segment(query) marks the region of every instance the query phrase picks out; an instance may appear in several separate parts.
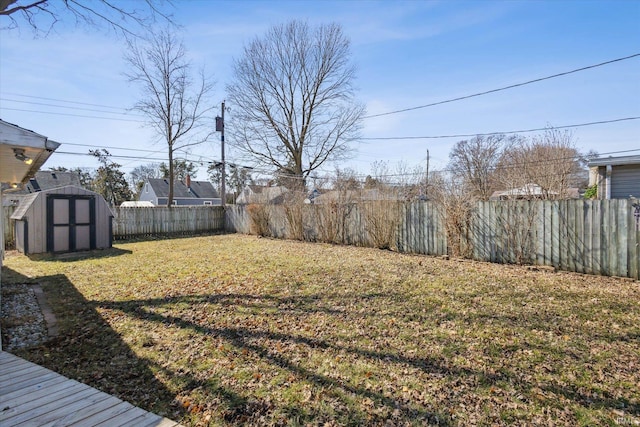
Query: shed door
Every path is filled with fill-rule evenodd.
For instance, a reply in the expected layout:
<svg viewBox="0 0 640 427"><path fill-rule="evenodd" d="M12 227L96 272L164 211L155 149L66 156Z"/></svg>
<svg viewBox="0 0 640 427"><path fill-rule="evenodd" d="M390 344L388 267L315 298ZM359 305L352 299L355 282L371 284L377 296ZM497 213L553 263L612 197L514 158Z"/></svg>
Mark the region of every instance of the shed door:
<svg viewBox="0 0 640 427"><path fill-rule="evenodd" d="M81 196L49 195L47 199L47 252L65 252L95 249L95 198L91 196Z"/></svg>

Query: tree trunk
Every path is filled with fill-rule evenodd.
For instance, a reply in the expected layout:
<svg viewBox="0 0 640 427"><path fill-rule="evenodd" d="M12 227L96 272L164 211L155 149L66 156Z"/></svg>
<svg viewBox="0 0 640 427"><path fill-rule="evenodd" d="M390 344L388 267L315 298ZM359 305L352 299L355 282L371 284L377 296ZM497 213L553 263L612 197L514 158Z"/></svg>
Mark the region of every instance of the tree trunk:
<svg viewBox="0 0 640 427"><path fill-rule="evenodd" d="M170 146L168 151L169 155L169 190L167 204L168 208L173 206L174 191L174 169L173 154L173 150Z"/></svg>

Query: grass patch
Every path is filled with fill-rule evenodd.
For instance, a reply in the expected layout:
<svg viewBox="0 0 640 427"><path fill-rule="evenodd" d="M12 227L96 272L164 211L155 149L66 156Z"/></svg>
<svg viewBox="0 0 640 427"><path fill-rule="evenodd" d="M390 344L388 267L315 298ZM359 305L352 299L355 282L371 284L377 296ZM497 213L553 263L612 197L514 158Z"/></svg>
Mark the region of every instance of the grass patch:
<svg viewBox="0 0 640 427"><path fill-rule="evenodd" d="M371 249L266 239L237 235L215 236L117 244L112 256L60 259L43 257L35 260L10 252L3 268L3 283L40 282L59 321L60 337L54 342L18 355L188 425L281 424L377 425L560 424L564 425L615 424L617 419L638 420L640 416L640 284L611 278L529 271L519 267L403 255Z"/></svg>

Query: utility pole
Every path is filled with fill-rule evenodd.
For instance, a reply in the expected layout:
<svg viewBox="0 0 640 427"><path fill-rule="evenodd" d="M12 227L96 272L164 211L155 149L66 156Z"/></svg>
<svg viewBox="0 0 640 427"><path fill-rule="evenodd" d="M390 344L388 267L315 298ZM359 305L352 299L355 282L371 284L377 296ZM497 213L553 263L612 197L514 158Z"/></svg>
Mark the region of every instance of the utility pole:
<svg viewBox="0 0 640 427"><path fill-rule="evenodd" d="M226 166L225 162L224 137L224 123L225 101L223 101L221 107L221 117L216 117L216 131L221 132L221 166L222 170L221 177L221 203L222 207L226 207Z"/></svg>

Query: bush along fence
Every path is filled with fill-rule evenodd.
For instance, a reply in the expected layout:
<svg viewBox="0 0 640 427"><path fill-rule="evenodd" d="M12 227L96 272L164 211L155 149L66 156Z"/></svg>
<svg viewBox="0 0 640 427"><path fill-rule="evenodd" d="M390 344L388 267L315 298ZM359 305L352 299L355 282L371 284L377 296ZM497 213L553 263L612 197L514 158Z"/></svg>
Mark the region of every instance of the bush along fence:
<svg viewBox="0 0 640 427"><path fill-rule="evenodd" d="M563 270L590 274L629 277L640 280L640 206L632 200L560 200L556 201L495 201L479 202L462 215L448 213L434 202L412 202L378 201L341 203L337 201L318 205L301 204L229 206L226 212L226 231L275 237L392 249L401 252L434 255L452 255L481 261L548 266Z"/></svg>
<svg viewBox="0 0 640 427"><path fill-rule="evenodd" d="M115 208L113 222L113 240L121 240L135 238L173 236L184 236L210 233L223 232L225 228L225 219L224 208L217 206L191 206L187 207L161 207L145 208L135 207Z"/></svg>

